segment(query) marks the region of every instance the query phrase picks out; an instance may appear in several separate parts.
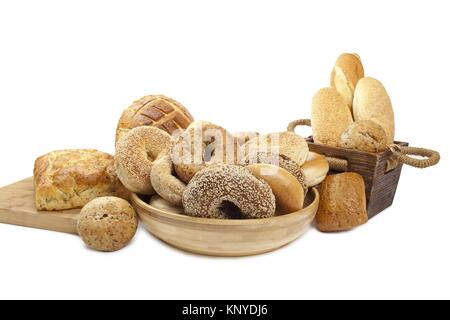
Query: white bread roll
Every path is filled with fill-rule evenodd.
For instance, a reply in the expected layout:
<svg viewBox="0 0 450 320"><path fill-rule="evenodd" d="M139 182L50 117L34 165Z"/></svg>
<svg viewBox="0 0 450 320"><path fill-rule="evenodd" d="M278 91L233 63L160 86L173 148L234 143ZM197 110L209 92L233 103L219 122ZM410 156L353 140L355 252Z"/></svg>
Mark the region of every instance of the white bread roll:
<svg viewBox="0 0 450 320"><path fill-rule="evenodd" d="M360 58L357 54L351 53L344 53L338 57L332 72L330 82L332 87L334 88L343 96L346 103L350 110L352 109L353 97L356 86L359 80L364 77L364 69Z"/></svg>
<svg viewBox="0 0 450 320"><path fill-rule="evenodd" d="M314 142L320 144L336 147L342 134L353 121L352 115L343 98L334 88L323 88L318 91L313 98L311 112L311 123Z"/></svg>
<svg viewBox="0 0 450 320"><path fill-rule="evenodd" d="M390 98L381 82L373 78L367 77L360 80L357 85L355 92L353 106L353 113L356 121L361 120L371 120L380 125L386 132L388 146L393 143L395 134L395 129L394 114Z"/></svg>

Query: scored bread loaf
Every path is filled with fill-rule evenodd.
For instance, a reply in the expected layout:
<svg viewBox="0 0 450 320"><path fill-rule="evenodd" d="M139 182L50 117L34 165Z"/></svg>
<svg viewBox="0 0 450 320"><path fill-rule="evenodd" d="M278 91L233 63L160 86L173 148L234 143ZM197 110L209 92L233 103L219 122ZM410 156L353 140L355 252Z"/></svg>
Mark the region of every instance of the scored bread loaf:
<svg viewBox="0 0 450 320"><path fill-rule="evenodd" d="M360 80L357 85L354 96L353 109L355 120L371 120L382 126L386 133L388 146L394 142L395 131L394 114L390 98L382 83L374 78L367 77Z"/></svg>
<svg viewBox="0 0 450 320"><path fill-rule="evenodd" d="M161 95L147 95L136 101L123 112L118 124L116 131L116 144L124 133L136 127L143 126L154 126L171 134L178 130L184 130L193 122L193 118L187 109L178 102L168 97Z"/></svg>
<svg viewBox="0 0 450 320"><path fill-rule="evenodd" d="M368 217L366 207L365 186L363 178L358 173L345 173L327 176L323 182L320 189L320 199L319 208L316 217L316 225L319 230L323 232L332 232L348 230L368 222Z"/></svg>
<svg viewBox="0 0 450 320"><path fill-rule="evenodd" d="M333 87L343 96L348 107L352 110L353 97L354 93L357 83L360 79L364 77L364 69L360 58L357 54L351 53L344 53L338 57L332 72L330 82L332 87Z"/></svg>
<svg viewBox="0 0 450 320"><path fill-rule="evenodd" d="M345 102L343 97L333 88L323 88L317 92L313 98L311 112L311 124L314 142L320 144L336 147L342 134L353 121L351 113Z"/></svg>

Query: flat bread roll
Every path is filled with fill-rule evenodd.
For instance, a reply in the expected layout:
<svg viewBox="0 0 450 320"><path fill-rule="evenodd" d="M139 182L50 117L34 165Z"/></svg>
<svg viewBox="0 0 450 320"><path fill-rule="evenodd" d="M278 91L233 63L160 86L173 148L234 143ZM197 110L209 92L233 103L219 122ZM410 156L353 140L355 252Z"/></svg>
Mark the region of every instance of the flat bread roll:
<svg viewBox="0 0 450 320"><path fill-rule="evenodd" d="M332 72L330 82L332 87L334 88L343 96L346 103L351 110L352 108L354 92L357 84L360 79L364 77L364 69L360 58L357 54L351 53L345 53L340 55L336 62Z"/></svg>
<svg viewBox="0 0 450 320"><path fill-rule="evenodd" d="M395 130L394 114L390 98L382 83L374 78L367 77L360 80L357 85L355 92L353 106L353 113L356 121L359 120L372 120L381 126L386 132L388 146L394 142Z"/></svg>
<svg viewBox="0 0 450 320"><path fill-rule="evenodd" d="M334 88L323 88L318 91L313 98L311 112L311 124L314 141L316 143L336 147L342 134L353 121L352 115L343 98Z"/></svg>

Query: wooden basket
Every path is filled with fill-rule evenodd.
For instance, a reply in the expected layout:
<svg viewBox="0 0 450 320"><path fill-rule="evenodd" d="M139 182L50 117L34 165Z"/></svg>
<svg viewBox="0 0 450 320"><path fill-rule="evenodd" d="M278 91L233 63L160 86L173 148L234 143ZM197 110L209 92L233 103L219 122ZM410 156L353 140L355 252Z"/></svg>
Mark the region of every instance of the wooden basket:
<svg viewBox="0 0 450 320"><path fill-rule="evenodd" d="M307 138L309 150L326 156L330 164L330 174L347 171L351 172L355 172L361 175L365 182L365 186L368 216L371 218L392 205L400 178L403 163L420 168L425 168L436 164L440 158L439 153L435 151L419 148L409 148L407 142L402 142L396 141L394 146L389 148L382 152L378 153L371 153L323 145L314 142L313 137ZM303 125L310 126L310 120L297 120L288 125L288 131L294 131L297 126ZM408 157L408 155L416 155L426 157L425 161Z"/></svg>

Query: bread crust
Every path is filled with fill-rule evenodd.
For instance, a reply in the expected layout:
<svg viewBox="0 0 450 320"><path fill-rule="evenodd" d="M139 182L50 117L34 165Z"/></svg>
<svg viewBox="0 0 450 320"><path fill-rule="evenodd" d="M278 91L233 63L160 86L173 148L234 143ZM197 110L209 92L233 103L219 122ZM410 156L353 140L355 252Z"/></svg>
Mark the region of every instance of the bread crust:
<svg viewBox="0 0 450 320"><path fill-rule="evenodd" d="M374 78L366 77L359 81L356 88L353 105L353 111L355 120L371 120L382 126L386 133L388 146L394 142L395 132L395 124L393 108L389 95L381 82Z"/></svg>
<svg viewBox="0 0 450 320"><path fill-rule="evenodd" d="M311 112L311 123L314 142L320 144L336 147L342 134L353 121L353 119L350 111L345 103L344 98L333 88L323 88L318 91L313 98Z"/></svg>
<svg viewBox="0 0 450 320"><path fill-rule="evenodd" d="M102 196L116 196L119 189L119 183L117 177L113 175L114 169L114 165L113 156L106 153L95 150L88 149L86 150L65 150L55 151L40 157L35 161L34 172L35 198L35 202L37 210L45 210L50 211L80 208L93 199Z"/></svg>

